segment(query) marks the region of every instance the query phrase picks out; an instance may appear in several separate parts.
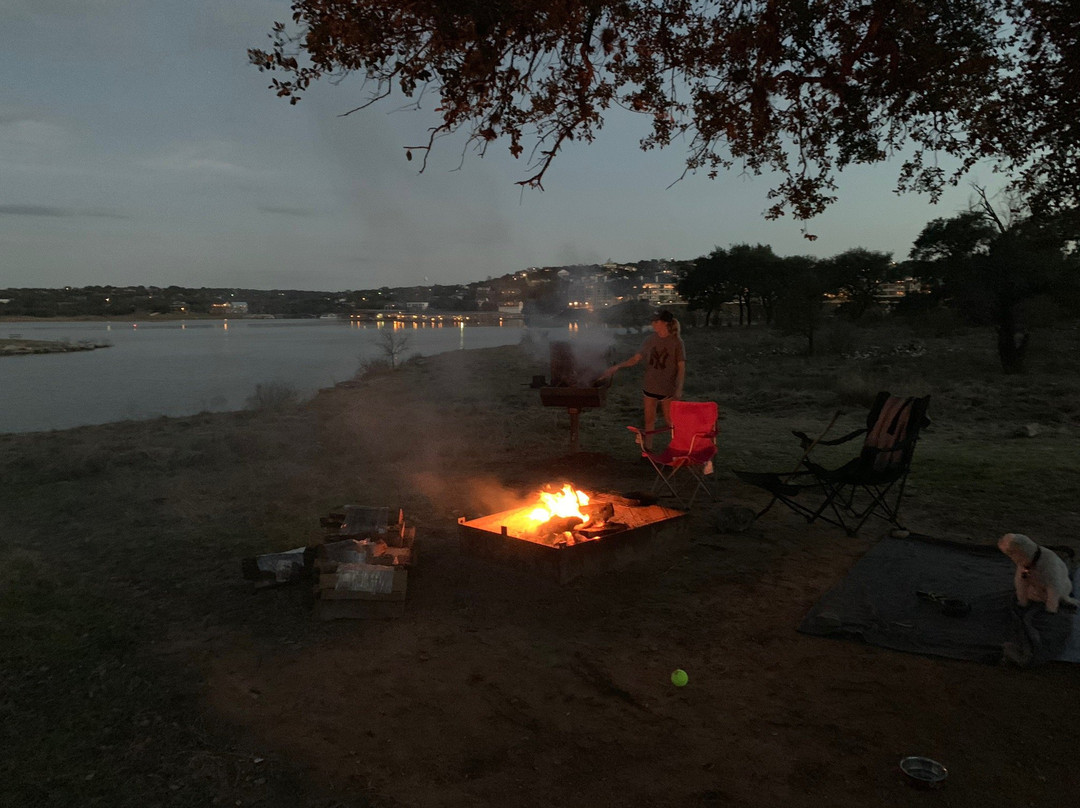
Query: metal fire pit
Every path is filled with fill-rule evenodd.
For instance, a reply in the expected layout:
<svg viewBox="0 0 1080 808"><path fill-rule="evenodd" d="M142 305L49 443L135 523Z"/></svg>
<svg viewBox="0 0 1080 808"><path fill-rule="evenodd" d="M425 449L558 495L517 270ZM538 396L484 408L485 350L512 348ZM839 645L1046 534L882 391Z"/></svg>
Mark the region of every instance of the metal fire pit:
<svg viewBox="0 0 1080 808"><path fill-rule="evenodd" d="M647 558L681 550L688 540L686 513L657 505L628 506L615 503L615 515L609 522L620 526L611 533L601 529L591 538L587 528L583 537L575 532L575 543L554 545L512 534L506 524L515 524L531 507L510 510L470 520L459 518L459 540L462 553L542 575L564 583L580 576L597 574L620 568Z"/></svg>

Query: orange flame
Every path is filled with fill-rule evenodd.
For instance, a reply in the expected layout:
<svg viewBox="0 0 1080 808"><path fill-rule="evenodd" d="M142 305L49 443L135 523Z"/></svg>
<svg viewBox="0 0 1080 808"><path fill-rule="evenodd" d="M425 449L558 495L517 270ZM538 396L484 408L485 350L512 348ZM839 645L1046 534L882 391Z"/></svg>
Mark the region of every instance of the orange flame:
<svg viewBox="0 0 1080 808"><path fill-rule="evenodd" d="M589 504L589 497L584 492L573 489L571 485L565 483L560 492L553 493L543 492L539 494L542 506L536 508L529 513L529 519L542 523L556 516L563 517L577 516L584 521L588 521L588 517L580 511L580 507Z"/></svg>

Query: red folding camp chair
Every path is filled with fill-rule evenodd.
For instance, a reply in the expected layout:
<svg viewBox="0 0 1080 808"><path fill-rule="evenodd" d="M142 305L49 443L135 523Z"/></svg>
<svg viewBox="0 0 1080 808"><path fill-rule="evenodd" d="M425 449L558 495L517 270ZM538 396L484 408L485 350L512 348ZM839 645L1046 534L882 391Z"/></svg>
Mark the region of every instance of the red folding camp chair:
<svg viewBox="0 0 1080 808"><path fill-rule="evenodd" d="M711 487L708 478L713 475L713 459L717 452L718 421L718 405L714 402L690 402L677 400L670 403L671 424L665 428L646 431L634 426L628 427L642 451L642 456L649 460L658 475L651 486L654 492L662 483L682 506L689 507L700 491L716 499L715 483ZM644 450L644 436L670 432L671 439L667 447L658 453ZM686 472L680 478L690 477L693 481L693 488L687 501L685 490L681 494L673 480L682 469Z"/></svg>

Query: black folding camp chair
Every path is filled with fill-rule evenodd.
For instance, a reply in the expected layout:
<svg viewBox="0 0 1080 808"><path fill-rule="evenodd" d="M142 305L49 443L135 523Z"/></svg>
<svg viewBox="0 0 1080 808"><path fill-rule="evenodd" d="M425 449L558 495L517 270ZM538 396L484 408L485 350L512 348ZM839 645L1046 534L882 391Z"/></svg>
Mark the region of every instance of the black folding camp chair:
<svg viewBox="0 0 1080 808"><path fill-rule="evenodd" d="M885 391L878 394L867 416L866 426L834 440L812 439L802 432L792 431L800 439L804 452L797 469L789 473L734 472L739 479L768 491L774 498L756 516L762 516L778 501L806 517L808 522L819 520L841 527L848 535L855 535L871 516L880 518L902 530L899 512L914 450L921 430L930 423L927 413L929 398L896 397ZM828 469L810 459L809 454L814 447L841 445L861 435L866 435L859 455L838 468Z"/></svg>

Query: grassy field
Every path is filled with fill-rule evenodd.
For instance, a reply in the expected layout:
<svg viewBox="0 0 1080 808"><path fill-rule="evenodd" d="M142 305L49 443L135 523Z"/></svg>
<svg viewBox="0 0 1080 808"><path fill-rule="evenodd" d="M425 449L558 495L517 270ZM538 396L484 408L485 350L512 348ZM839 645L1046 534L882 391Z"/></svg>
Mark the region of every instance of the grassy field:
<svg viewBox="0 0 1080 808"><path fill-rule="evenodd" d="M486 514L558 477L600 489L629 490L649 484L624 426L639 420L640 396L634 371L619 374L605 407L581 416L581 455L568 455L566 412L542 408L528 380L547 371L542 344L414 358L399 370L326 392L301 406L118 424L0 438L0 804L14 806L271 806L756 804L736 786L722 793L705 781L706 765L678 774L681 785L646 797L593 782L578 762L540 752L527 765L513 753L515 740L496 753L464 731L482 751L434 754L459 742L384 707L393 697L373 680L410 676L440 650L457 649L482 671L501 636L521 645L537 668L575 657L575 629L538 622L536 609L624 611L628 625L654 624L662 637L668 612L682 620L718 586L758 598L780 568L792 578L792 617L803 611L875 537L871 529L854 540L772 511L754 526L753 539L715 536L715 506L695 508L695 537L730 546L739 561L692 578L654 588L633 574L554 589L494 590L481 569L456 559L456 517ZM839 409L835 436L859 426L877 390L931 396L932 425L919 444L905 508L909 528L940 537L988 543L1007 530L1080 549L1080 329L1071 327L1035 333L1028 374L1001 376L988 332L956 330L943 337L896 328L839 329L827 338L827 354L807 360L799 342L756 329L687 330L687 399L715 399L722 407L721 505L763 505L762 493L737 483L730 469L785 470L798 458L791 428L819 433ZM410 618L398 623L314 622L305 593L289 588L254 594L240 575L240 558L316 542L319 517L347 503L400 505L417 529L422 562ZM808 780L802 769L785 773L790 804L917 804L870 775L865 789ZM601 744L620 746L633 761L667 757L649 746L625 717L609 725L596 719ZM540 709L523 724L549 749L573 745ZM754 654L770 641L749 628L725 641L731 657ZM498 715L515 714L533 695L503 681ZM410 705L446 719L447 700L431 704L418 683ZM989 790L953 791L949 805L987 805ZM926 678L957 670L946 662L919 660L910 665ZM1057 670L1039 684L1070 692L1076 673ZM397 655L418 636L436 648L404 660ZM613 659L635 644L615 645L622 624L603 636ZM273 697L299 679L306 689L297 703ZM332 720L347 702L359 717L345 730ZM370 647L348 674L336 655ZM812 554L819 571L800 581L801 554ZM409 727L399 740L380 733L391 718ZM1019 804L1046 805L1036 783ZM378 730L359 731L375 711L384 716ZM615 352L630 352L640 338L627 336ZM493 640L469 644L477 625ZM1073 764L1047 762L1050 773L1068 772ZM667 639L636 640L662 651ZM1074 728L1056 738L1074 744L1078 737ZM855 664L889 664L876 655ZM788 733L776 718L771 735ZM577 790L559 791L561 777ZM411 744L413 759L396 753ZM275 676L292 670L291 684Z"/></svg>

